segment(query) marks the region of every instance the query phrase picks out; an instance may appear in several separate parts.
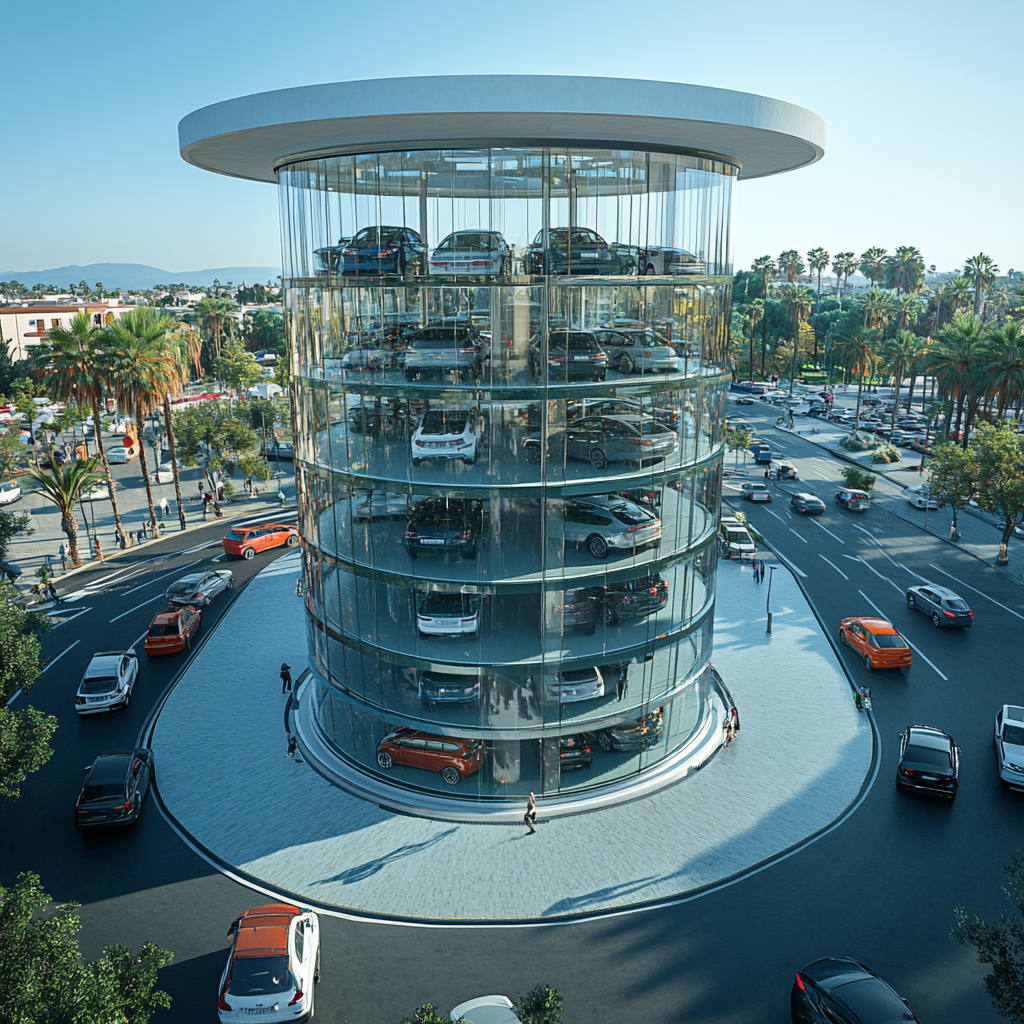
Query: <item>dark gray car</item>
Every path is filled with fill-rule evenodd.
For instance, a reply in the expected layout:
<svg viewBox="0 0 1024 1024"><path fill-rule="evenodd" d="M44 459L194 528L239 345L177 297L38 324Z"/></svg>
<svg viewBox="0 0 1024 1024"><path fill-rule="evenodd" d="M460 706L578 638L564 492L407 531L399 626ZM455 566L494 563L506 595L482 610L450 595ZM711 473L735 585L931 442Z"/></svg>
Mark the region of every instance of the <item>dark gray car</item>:
<svg viewBox="0 0 1024 1024"><path fill-rule="evenodd" d="M472 326L428 326L418 331L410 337L405 359L405 378L410 382L422 377L438 376L480 379L483 362L483 347L479 334Z"/></svg>
<svg viewBox="0 0 1024 1024"><path fill-rule="evenodd" d="M589 462L596 470L604 469L609 462L620 461L639 463L665 459L677 449L677 439L675 433L652 417L637 415L619 416L590 416L575 420L562 429L551 430L548 434L548 457L577 459ZM525 439L524 448L527 459L532 462L539 462L541 457L541 435L537 433Z"/></svg>
<svg viewBox="0 0 1024 1024"><path fill-rule="evenodd" d="M950 589L928 583L908 588L906 596L908 607L929 616L936 627L970 628L974 622L973 612L962 598Z"/></svg>

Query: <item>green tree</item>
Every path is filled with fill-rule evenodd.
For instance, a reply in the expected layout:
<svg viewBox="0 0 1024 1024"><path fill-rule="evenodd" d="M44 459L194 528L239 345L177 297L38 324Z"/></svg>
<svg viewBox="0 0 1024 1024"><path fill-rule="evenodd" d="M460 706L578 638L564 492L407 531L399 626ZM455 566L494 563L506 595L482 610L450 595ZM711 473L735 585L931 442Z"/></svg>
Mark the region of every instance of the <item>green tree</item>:
<svg viewBox="0 0 1024 1024"><path fill-rule="evenodd" d="M763 256L754 260L752 264L751 271L760 281L762 298L767 299L769 292L769 285L777 270L776 264L770 256Z"/></svg>
<svg viewBox="0 0 1024 1024"><path fill-rule="evenodd" d="M999 273L998 268L992 258L983 253L979 253L966 261L964 267L964 276L970 281L974 291L974 298L973 311L976 316L983 317L987 292L991 287Z"/></svg>
<svg viewBox="0 0 1024 1024"><path fill-rule="evenodd" d="M30 454L30 450L26 444L20 440L19 430L15 427L11 427L0 439L0 477L8 477L19 466L28 461Z"/></svg>
<svg viewBox="0 0 1024 1024"><path fill-rule="evenodd" d="M979 357L981 353L982 322L979 317L966 312L957 314L928 348L927 368L935 379L940 396L952 402L944 436L949 437L952 415L955 409L955 430L959 436L962 427L965 445L972 408L979 399L977 388Z"/></svg>
<svg viewBox="0 0 1024 1024"><path fill-rule="evenodd" d="M257 435L249 425L233 415L225 402L209 401L174 412L174 424L178 441L178 449L181 460L185 466L197 466L201 460L205 460L205 471L212 489L214 485L213 474L224 469L232 457L239 458L256 453L258 446Z"/></svg>
<svg viewBox="0 0 1024 1024"><path fill-rule="evenodd" d="M865 326L884 330L897 314L897 305L893 297L890 293L873 288L858 299L858 304L863 311L864 322Z"/></svg>
<svg viewBox="0 0 1024 1024"><path fill-rule="evenodd" d="M950 508L952 512L950 541L959 541L958 513L968 505L977 488L978 470L973 451L947 441L936 445L929 459L929 486L940 506Z"/></svg>
<svg viewBox="0 0 1024 1024"><path fill-rule="evenodd" d="M755 378L754 363L754 341L756 325L764 315L764 299L754 299L747 308L743 321L744 329L749 331L749 347L748 366L749 378L752 382Z"/></svg>
<svg viewBox="0 0 1024 1024"><path fill-rule="evenodd" d="M739 467L739 455L740 451L744 451L744 464L746 461L746 452L749 448L752 438L750 430L744 427L738 428L730 428L725 431L725 440L728 448L735 453L735 466L738 471Z"/></svg>
<svg viewBox="0 0 1024 1024"><path fill-rule="evenodd" d="M26 361L22 360L15 362L11 357L8 346L8 342L0 336L0 396L9 394L15 382L26 379L28 375L28 366Z"/></svg>
<svg viewBox="0 0 1024 1024"><path fill-rule="evenodd" d="M539 984L532 989L528 994L519 996L514 1012L522 1024L560 1024L562 1012L562 999L557 991L549 985Z"/></svg>
<svg viewBox="0 0 1024 1024"><path fill-rule="evenodd" d="M777 262L778 272L784 275L785 279L788 283L793 283L804 269L804 265L801 260L799 252L795 250L785 250L778 258Z"/></svg>
<svg viewBox="0 0 1024 1024"><path fill-rule="evenodd" d="M34 534L34 529L31 525L32 520L30 515L19 515L15 513L0 510L0 562L6 561L11 543L16 536L27 536Z"/></svg>
<svg viewBox="0 0 1024 1024"><path fill-rule="evenodd" d="M192 372L200 371L201 343L192 327L183 326L176 331L165 336L165 345L170 364L168 388L161 394L165 429L177 505L180 531L186 529L186 521L180 483L179 463L173 417L170 401L171 391L181 391L188 382Z"/></svg>
<svg viewBox="0 0 1024 1024"><path fill-rule="evenodd" d="M876 481L876 476L853 465L849 465L842 468L840 471L848 487L867 491L873 488Z"/></svg>
<svg viewBox="0 0 1024 1024"><path fill-rule="evenodd" d="M880 247L871 247L860 255L858 267L862 274L869 279L874 287L884 278L884 271L887 258L887 251Z"/></svg>
<svg viewBox="0 0 1024 1024"><path fill-rule="evenodd" d="M1014 530L1024 522L1024 440L1002 423L997 426L979 422L975 436L968 449L977 467L977 486L976 499L982 509L1001 519L1002 533L997 561L1001 565L1008 565L1008 542Z"/></svg>
<svg viewBox="0 0 1024 1024"><path fill-rule="evenodd" d="M837 342L838 355L849 373L857 379L858 386L854 429L859 429L859 422L864 378L872 373L877 363L881 331L858 323L853 325L845 324L840 325Z"/></svg>
<svg viewBox="0 0 1024 1024"><path fill-rule="evenodd" d="M816 291L816 298L820 303L821 293L821 280L822 272L828 267L830 259L829 253L823 247L817 247L806 253L809 268L812 274L816 275L817 282Z"/></svg>
<svg viewBox="0 0 1024 1024"><path fill-rule="evenodd" d="M409 1016L402 1019L401 1024L450 1024L450 1016L438 1013L436 1005L431 1003L427 1003L419 1007ZM465 1020L460 1017L459 1021Z"/></svg>
<svg viewBox="0 0 1024 1024"><path fill-rule="evenodd" d="M956 922L951 931L951 937L964 945L973 946L979 963L990 965L993 970L983 979L995 1011L1015 1024L1024 1024L1024 929L1020 920L1024 913L1024 858L1019 850L1015 850L1011 858L1011 863L1004 868L1008 884L1003 888L1004 894L1013 905L1016 913L1009 916L1003 911L995 922L986 922L976 915L968 916L964 907L956 907L953 912Z"/></svg>
<svg viewBox="0 0 1024 1024"><path fill-rule="evenodd" d="M22 873L11 888L0 888L0 1020L29 1024L145 1024L158 1009L170 1007L169 995L156 988L159 969L172 961L174 955L148 942L136 957L123 945L108 946L99 961L83 962L75 934L81 929L77 903L69 902L55 905L36 874Z"/></svg>
<svg viewBox="0 0 1024 1024"><path fill-rule="evenodd" d="M219 298L219 282L215 282L217 298L206 298L197 303L195 309L195 317L209 346L209 358L212 360L220 357L224 334L231 336L235 322L236 305L228 299Z"/></svg>
<svg viewBox="0 0 1024 1024"><path fill-rule="evenodd" d="M274 352L279 355L284 355L286 350L284 320L281 314L268 310L259 310L246 313L243 321L242 330L247 349L253 352L264 350Z"/></svg>
<svg viewBox="0 0 1024 1024"><path fill-rule="evenodd" d="M841 302L842 287L844 280L848 282L849 278L858 268L858 264L852 251L848 251L837 254L833 261L833 271L837 276L837 296Z"/></svg>
<svg viewBox="0 0 1024 1024"><path fill-rule="evenodd" d="M924 273L925 269L922 255L917 248L910 246L899 246L893 257L886 257L883 263L883 279L886 287L895 289L898 295L902 293L917 295L924 281Z"/></svg>
<svg viewBox="0 0 1024 1024"><path fill-rule="evenodd" d="M74 458L62 467L52 466L48 469L31 468L27 473L36 484L40 497L56 506L61 515L61 528L68 539L69 557L74 566L79 566L81 562L78 546L77 525L74 513L83 493L106 479L104 474L96 471L96 457L84 461Z"/></svg>
<svg viewBox="0 0 1024 1024"><path fill-rule="evenodd" d="M997 417L1002 417L1011 399L1024 393L1024 336L1019 323L1012 321L987 333L981 359L980 371L985 379L986 390L997 397Z"/></svg>
<svg viewBox="0 0 1024 1024"><path fill-rule="evenodd" d="M911 332L904 330L899 332L895 338L884 344L882 358L885 371L892 375L894 386L894 401L890 427L895 430L900 391L904 376L908 369L919 356L922 346L920 339Z"/></svg>
<svg viewBox="0 0 1024 1024"><path fill-rule="evenodd" d="M898 330L908 330L920 317L924 308L922 300L915 295L904 294L901 299L896 313Z"/></svg>
<svg viewBox="0 0 1024 1024"><path fill-rule="evenodd" d="M266 379L265 372L256 361L252 353L245 350L241 342L236 339L229 339L223 346L222 355L213 361L211 372L236 391L242 392Z"/></svg>
<svg viewBox="0 0 1024 1024"><path fill-rule="evenodd" d="M793 284L787 284L778 289L776 294L786 307L791 323L791 336L793 344L792 366L790 372L790 382L789 391L792 396L797 373L800 327L807 319L813 307L814 296L810 288L806 286Z"/></svg>

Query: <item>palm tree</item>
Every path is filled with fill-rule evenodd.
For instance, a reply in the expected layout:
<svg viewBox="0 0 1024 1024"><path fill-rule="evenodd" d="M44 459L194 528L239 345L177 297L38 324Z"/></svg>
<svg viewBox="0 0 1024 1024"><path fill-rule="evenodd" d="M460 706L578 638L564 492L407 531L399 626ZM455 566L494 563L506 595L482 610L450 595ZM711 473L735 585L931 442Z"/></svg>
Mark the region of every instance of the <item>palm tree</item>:
<svg viewBox="0 0 1024 1024"><path fill-rule="evenodd" d="M813 307L813 292L809 287L795 284L788 284L780 287L777 293L780 300L785 303L789 312L792 325L793 353L789 391L792 396L797 370L797 358L799 346L800 325L805 322Z"/></svg>
<svg viewBox="0 0 1024 1024"><path fill-rule="evenodd" d="M749 367L750 379L753 383L755 378L754 369L754 337L756 324L761 320L764 314L764 300L755 298L748 306L744 319L745 325L749 325Z"/></svg>
<svg viewBox="0 0 1024 1024"><path fill-rule="evenodd" d="M844 277L847 282L851 274L855 272L858 266L852 251L838 253L833 262L833 271L837 276L837 295L841 304L842 283L843 284Z"/></svg>
<svg viewBox="0 0 1024 1024"><path fill-rule="evenodd" d="M56 400L77 402L80 407L91 407L97 451L108 483L116 530L125 544L126 539L118 508L115 487L102 437L102 417L106 362L97 342L103 331L91 325L88 314L78 313L72 320L69 329L59 325L50 329L48 342L39 346L33 359L33 373L42 378L48 394Z"/></svg>
<svg viewBox="0 0 1024 1024"><path fill-rule="evenodd" d="M949 436L952 418L955 410L955 430L958 437L964 422L964 411L967 406L967 421L971 416L972 409L967 405L970 397L974 405L981 397L976 396L977 374L982 326L980 318L965 312L956 315L950 325L945 328L929 348L927 365L936 382L941 397L948 398L951 403L945 433ZM966 447L967 432L966 427L963 431L963 440Z"/></svg>
<svg viewBox="0 0 1024 1024"><path fill-rule="evenodd" d="M893 296L887 292L873 288L865 295L858 299L858 302L864 310L864 323L867 327L884 329L897 313L896 304Z"/></svg>
<svg viewBox="0 0 1024 1024"><path fill-rule="evenodd" d="M877 287L878 282L883 279L885 265L887 258L887 251L880 247L871 247L860 255L859 268L864 276L870 279L873 287Z"/></svg>
<svg viewBox="0 0 1024 1024"><path fill-rule="evenodd" d="M785 279L789 283L795 282L800 273L804 271L804 265L800 259L800 254L795 250L786 250L778 256L777 264L779 272L785 275Z"/></svg>
<svg viewBox="0 0 1024 1024"><path fill-rule="evenodd" d="M901 384L904 376L917 358L922 348L920 339L909 330L902 330L883 348L884 370L892 375L894 383L894 400L891 421L891 429L895 429Z"/></svg>
<svg viewBox="0 0 1024 1024"><path fill-rule="evenodd" d="M195 313L197 320L201 325L210 343L211 358L215 359L220 357L222 341L225 331L230 335L234 322L233 314L237 311L237 306L229 299L218 298L212 299L203 299L195 306Z"/></svg>
<svg viewBox="0 0 1024 1024"><path fill-rule="evenodd" d="M28 474L36 483L41 497L55 505L61 515L61 527L68 539L69 556L74 566L82 565L78 547L77 525L74 513L83 493L104 480L104 474L95 471L96 461L94 457L85 461L77 459L71 460L63 467L58 467L54 464L50 469L44 470L33 467L28 470Z"/></svg>
<svg viewBox="0 0 1024 1024"><path fill-rule="evenodd" d="M848 371L857 376L858 386L854 429L858 429L864 378L872 373L878 359L878 346L881 334L878 329L857 324L843 329L839 332L837 345L838 353Z"/></svg>
<svg viewBox="0 0 1024 1024"><path fill-rule="evenodd" d="M177 505L180 530L186 530L186 523L180 485L179 472L173 424L173 416L170 404L170 391L180 391L189 380L192 372L200 371L201 343L192 328L184 327L173 335L166 335L168 351L172 361L172 378L169 382L169 387L163 393L163 412Z"/></svg>
<svg viewBox="0 0 1024 1024"><path fill-rule="evenodd" d="M986 383L986 390L997 398L997 417L1002 418L1011 398L1024 393L1024 335L1018 322L1006 322L1003 328L990 331L986 336L979 370Z"/></svg>
<svg viewBox="0 0 1024 1024"><path fill-rule="evenodd" d="M924 308L922 300L915 295L906 294L901 297L897 314L897 327L900 331L909 329L910 325L918 320Z"/></svg>
<svg viewBox="0 0 1024 1024"><path fill-rule="evenodd" d="M762 325L761 350L761 376L764 377L765 371L767 318L767 300L769 296L769 286L771 278L776 272L777 268L771 257L766 255L754 260L750 271L761 279L763 290L764 308L761 320Z"/></svg>
<svg viewBox="0 0 1024 1024"><path fill-rule="evenodd" d="M807 258L810 271L817 275L817 301L820 302L821 292L821 279L822 273L828 266L830 258L829 253L820 246L807 252Z"/></svg>
<svg viewBox="0 0 1024 1024"><path fill-rule="evenodd" d="M155 535L157 528L157 520L142 433L145 418L160 402L160 398L175 382L175 361L168 349L166 337L173 324L169 319L146 307L140 307L127 312L104 331L103 344L110 361L111 379L116 400L120 408L131 411L139 432L140 468L145 484L152 528Z"/></svg>
<svg viewBox="0 0 1024 1024"><path fill-rule="evenodd" d="M998 268L992 258L980 252L966 261L964 267L964 276L972 282L974 290L974 305L973 310L975 316L983 316L986 294L998 275Z"/></svg>
<svg viewBox="0 0 1024 1024"><path fill-rule="evenodd" d="M901 246L896 249L895 255L884 260L884 283L887 288L894 288L898 294L918 294L924 281L924 266L922 254L915 246Z"/></svg>

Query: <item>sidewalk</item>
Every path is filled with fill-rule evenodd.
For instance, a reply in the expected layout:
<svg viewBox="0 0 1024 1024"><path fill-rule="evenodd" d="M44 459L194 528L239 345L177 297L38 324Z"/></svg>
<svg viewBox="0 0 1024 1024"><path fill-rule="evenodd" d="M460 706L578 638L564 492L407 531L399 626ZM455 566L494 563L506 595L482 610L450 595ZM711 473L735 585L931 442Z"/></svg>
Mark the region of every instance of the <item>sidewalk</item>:
<svg viewBox="0 0 1024 1024"><path fill-rule="evenodd" d="M367 914L438 920L523 920L587 913L672 897L728 878L795 845L830 824L855 800L871 765L872 741L868 720L856 712L849 684L791 574L778 567L772 588L773 636L765 636L766 585L756 585L749 567L720 563L714 662L737 702L742 730L734 742L688 779L651 796L605 810L545 821L542 802L537 836L507 825L451 823L391 813L334 787L303 762L286 757L277 666L287 660L296 677L306 658L303 606L294 591L300 556L283 556L248 584L170 695L156 721L153 737L160 794L171 815L210 853L266 885L311 902ZM270 621L275 629L260 633L257 623Z"/></svg>

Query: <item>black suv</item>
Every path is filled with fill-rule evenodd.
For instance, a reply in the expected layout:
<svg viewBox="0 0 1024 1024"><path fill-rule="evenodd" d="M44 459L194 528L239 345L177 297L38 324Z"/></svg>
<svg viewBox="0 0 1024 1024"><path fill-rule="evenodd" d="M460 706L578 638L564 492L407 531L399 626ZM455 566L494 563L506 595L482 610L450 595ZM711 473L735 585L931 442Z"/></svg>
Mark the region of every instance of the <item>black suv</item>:
<svg viewBox="0 0 1024 1024"><path fill-rule="evenodd" d="M577 768L589 768L592 764L592 751L586 737L582 735L561 736L558 741L559 745L559 755L560 767L562 771Z"/></svg>
<svg viewBox="0 0 1024 1024"><path fill-rule="evenodd" d="M891 1024L918 1021L906 1000L899 996L889 985L866 966L850 958L821 958L798 971L791 992L791 1019L794 1024Z"/></svg>
<svg viewBox="0 0 1024 1024"><path fill-rule="evenodd" d="M546 340L547 380L556 383L580 380L605 381L608 367L608 358L592 332L584 331L555 330L547 333ZM529 373L541 378L544 362L544 337L538 336L531 341L528 354Z"/></svg>
<svg viewBox="0 0 1024 1024"><path fill-rule="evenodd" d="M414 558L422 551L455 551L463 558L470 559L476 556L483 523L484 511L482 502L474 499L430 497L420 502L416 507L405 529L404 544L410 556Z"/></svg>
<svg viewBox="0 0 1024 1024"><path fill-rule="evenodd" d="M604 592L601 609L602 620L607 625L614 625L622 619L642 617L658 612L667 604L668 583L661 574L652 574L603 587Z"/></svg>
<svg viewBox="0 0 1024 1024"><path fill-rule="evenodd" d="M136 823L151 780L153 764L153 752L145 747L132 750L115 751L100 755L86 771L81 790L75 808L75 827L81 829L127 826Z"/></svg>
<svg viewBox="0 0 1024 1024"><path fill-rule="evenodd" d="M629 260L628 251L615 244L610 244L594 231L588 228L550 228L545 251L543 230L538 233L533 242L527 249L524 258L524 270L526 274L537 275L547 274L556 275L617 275L625 272L625 265Z"/></svg>
<svg viewBox="0 0 1024 1024"><path fill-rule="evenodd" d="M952 803L955 799L958 788L959 750L950 735L930 725L920 724L908 726L900 735L900 759L896 775L896 789L900 793L914 791L943 796Z"/></svg>

